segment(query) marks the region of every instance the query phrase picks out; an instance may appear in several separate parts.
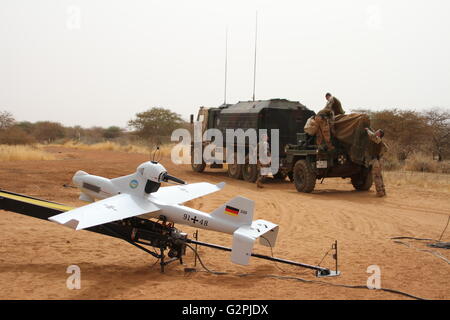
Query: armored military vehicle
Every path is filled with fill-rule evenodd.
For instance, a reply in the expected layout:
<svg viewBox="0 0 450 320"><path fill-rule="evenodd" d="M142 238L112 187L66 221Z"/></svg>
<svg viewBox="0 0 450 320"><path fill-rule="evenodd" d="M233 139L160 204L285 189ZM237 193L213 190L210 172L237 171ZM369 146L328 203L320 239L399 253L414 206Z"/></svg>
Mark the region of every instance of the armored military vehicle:
<svg viewBox="0 0 450 320"><path fill-rule="evenodd" d="M234 104L225 104L215 108L201 108L198 114L197 121L202 121L202 128L203 132L208 129L217 129L221 131L224 138L223 145L217 148L223 152L216 153L215 158L218 161L210 161L210 168L222 168L223 165L218 162L226 163L226 129L242 129L245 131L248 129L266 129L269 134L271 129L279 129L279 146L280 170L273 175L277 178L285 178L288 173L285 167L286 154L285 149L288 144L296 144L297 133L301 133L308 118L314 115L315 113L299 102L282 99L272 99L261 101L245 101ZM227 169L228 175L233 178L239 179L243 179L250 182L256 181L258 174L257 165L248 163L248 161L244 164L237 164L235 160L234 163L227 163ZM195 172L203 172L207 165L206 163L196 164L192 160L192 167ZM246 139L244 147L246 154L251 151L251 147ZM236 150L239 145L239 141L233 141L231 144ZM205 141L203 146L205 146L212 141Z"/></svg>
<svg viewBox="0 0 450 320"><path fill-rule="evenodd" d="M203 172L208 165L212 168L222 168L223 164L217 162L226 163L225 134L226 129L279 129L280 134L279 153L279 171L273 174L275 179L284 179L288 176L299 192L309 193L313 191L317 180L333 177L350 178L355 190L369 190L373 184L370 163L373 145L368 138L365 128L371 126L367 115L361 114L342 115L335 118L335 134L332 138L333 150L324 144L318 146L316 136L311 136L304 132L306 121L316 114L299 102L278 99L240 102L233 105L225 104L217 108L200 108L197 119L202 121L202 131L213 128L220 130L224 136L223 146L219 146L219 151L213 160L208 164L204 161L200 164L195 164L192 160L192 169L197 172ZM235 161L227 164L227 172L230 177L255 182L259 173L257 164L239 164ZM246 154L251 150L250 146L245 144ZM212 141L204 141L203 146L209 145ZM233 142L232 146L236 148L238 144Z"/></svg>

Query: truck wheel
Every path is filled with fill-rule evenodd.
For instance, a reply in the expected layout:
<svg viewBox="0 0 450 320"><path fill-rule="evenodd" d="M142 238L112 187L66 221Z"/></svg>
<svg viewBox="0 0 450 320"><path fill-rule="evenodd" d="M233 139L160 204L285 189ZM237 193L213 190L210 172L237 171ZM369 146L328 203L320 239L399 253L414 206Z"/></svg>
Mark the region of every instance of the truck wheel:
<svg viewBox="0 0 450 320"><path fill-rule="evenodd" d="M192 163L191 166L194 172L202 173L205 169L206 167L206 163L203 162L202 164L196 164Z"/></svg>
<svg viewBox="0 0 450 320"><path fill-rule="evenodd" d="M351 179L352 184L356 190L362 191L366 191L370 189L373 183L372 170L372 168L368 169L363 169L361 173L357 175L352 176Z"/></svg>
<svg viewBox="0 0 450 320"><path fill-rule="evenodd" d="M195 164L194 161L194 154L192 150L191 152L191 166L193 171L196 172L201 173L205 170L206 166L206 164L202 158L202 164Z"/></svg>
<svg viewBox="0 0 450 320"><path fill-rule="evenodd" d="M313 191L315 186L316 180L316 175L313 171L309 163L305 160L298 160L295 165L293 173L294 183L298 192L309 193Z"/></svg>
<svg viewBox="0 0 450 320"><path fill-rule="evenodd" d="M237 164L237 158L236 156L234 160L235 160L233 164L228 164L228 168L227 172L229 177L236 179L242 179L243 164Z"/></svg>
<svg viewBox="0 0 450 320"><path fill-rule="evenodd" d="M254 183L257 180L258 176L258 168L256 164L249 164L249 159L247 155L246 159L246 163L242 166L242 171L243 179L248 182Z"/></svg>

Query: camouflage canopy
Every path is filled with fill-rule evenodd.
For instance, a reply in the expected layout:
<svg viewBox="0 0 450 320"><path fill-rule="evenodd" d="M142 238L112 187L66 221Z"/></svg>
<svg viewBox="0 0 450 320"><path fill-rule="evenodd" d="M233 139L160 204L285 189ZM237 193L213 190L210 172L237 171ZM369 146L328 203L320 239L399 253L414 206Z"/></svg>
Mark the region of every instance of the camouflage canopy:
<svg viewBox="0 0 450 320"><path fill-rule="evenodd" d="M347 144L354 144L355 139L359 138L358 133L364 133L366 136L365 129L370 127L370 120L367 114L354 113L352 114L345 114L337 115L334 119L334 125L335 131L334 136L340 141Z"/></svg>
<svg viewBox="0 0 450 320"><path fill-rule="evenodd" d="M370 120L367 114L357 113L345 114L337 115L334 120L334 136L343 146L347 152L351 160L355 163L368 166L370 161L375 154L374 143L369 138L365 128L370 128Z"/></svg>
<svg viewBox="0 0 450 320"><path fill-rule="evenodd" d="M307 122L304 129L309 135L317 135L317 143L320 144L327 140L326 136L328 132L332 131L331 134L333 138L335 147L343 148L349 156L352 162L368 167L370 162L374 156L377 156L380 150L375 143L371 141L365 129L370 127L370 120L367 114L357 113L351 114L343 114L337 115L331 123L331 129L328 123L320 120L319 116L311 117Z"/></svg>

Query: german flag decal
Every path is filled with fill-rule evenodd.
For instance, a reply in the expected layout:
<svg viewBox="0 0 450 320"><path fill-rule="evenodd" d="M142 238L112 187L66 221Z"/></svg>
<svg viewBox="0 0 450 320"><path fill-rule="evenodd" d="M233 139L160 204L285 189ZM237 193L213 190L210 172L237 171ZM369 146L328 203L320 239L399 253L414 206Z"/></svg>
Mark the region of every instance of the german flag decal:
<svg viewBox="0 0 450 320"><path fill-rule="evenodd" d="M234 216L238 216L239 212L239 209L232 207L227 205L225 209L225 212L223 213L228 214Z"/></svg>

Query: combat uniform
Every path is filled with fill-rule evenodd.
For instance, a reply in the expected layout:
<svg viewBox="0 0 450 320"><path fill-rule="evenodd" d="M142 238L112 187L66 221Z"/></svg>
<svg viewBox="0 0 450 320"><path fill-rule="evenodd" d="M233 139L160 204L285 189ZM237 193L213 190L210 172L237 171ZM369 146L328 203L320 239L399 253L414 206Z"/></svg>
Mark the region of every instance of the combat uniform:
<svg viewBox="0 0 450 320"><path fill-rule="evenodd" d="M342 107L341 103L336 97L332 96L328 101L324 109L322 110L328 110L332 112L333 113L333 117L340 114L344 114L345 113Z"/></svg>
<svg viewBox="0 0 450 320"><path fill-rule="evenodd" d="M386 195L385 186L383 181L382 172L382 167L380 159L387 150L387 146L386 145L379 136L377 136L374 132L367 128L367 131L369 138L375 145L372 153L373 157L371 161L372 171L374 181L376 189L377 195L379 197L383 197Z"/></svg>

